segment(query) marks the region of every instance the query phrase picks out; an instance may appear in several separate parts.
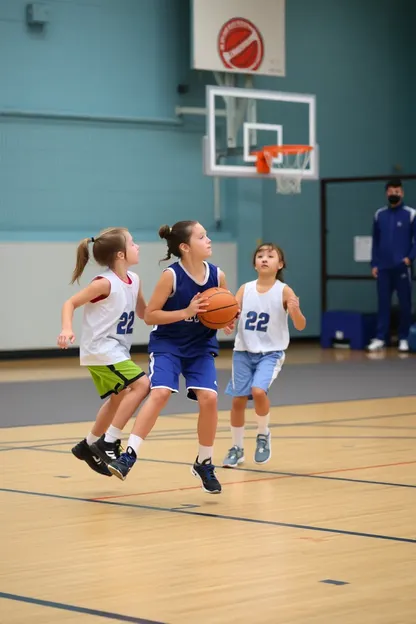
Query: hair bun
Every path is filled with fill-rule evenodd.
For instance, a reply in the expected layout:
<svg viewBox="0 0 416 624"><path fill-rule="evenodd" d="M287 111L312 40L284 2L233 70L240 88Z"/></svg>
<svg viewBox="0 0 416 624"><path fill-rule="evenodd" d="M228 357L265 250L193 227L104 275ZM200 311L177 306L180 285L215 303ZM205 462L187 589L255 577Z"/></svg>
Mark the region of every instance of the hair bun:
<svg viewBox="0 0 416 624"><path fill-rule="evenodd" d="M159 237L163 239L168 239L171 233L171 227L168 225L162 225L159 229Z"/></svg>

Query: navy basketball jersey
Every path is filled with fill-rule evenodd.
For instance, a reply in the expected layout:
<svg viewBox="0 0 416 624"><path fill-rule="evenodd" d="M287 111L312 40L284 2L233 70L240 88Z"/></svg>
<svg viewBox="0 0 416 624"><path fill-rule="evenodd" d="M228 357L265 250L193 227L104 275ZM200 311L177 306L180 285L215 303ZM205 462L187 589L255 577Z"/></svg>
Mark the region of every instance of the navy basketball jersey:
<svg viewBox="0 0 416 624"><path fill-rule="evenodd" d="M205 327L196 316L186 320L168 324L154 326L150 334L148 349L149 353L171 353L181 357L193 357L206 353L218 354L219 347L216 335L216 331ZM219 287L220 268L205 262L205 277L203 282L197 282L186 270L180 261L174 263L167 268L173 275L173 291L163 307L163 311L173 311L187 308L195 295L213 287Z"/></svg>

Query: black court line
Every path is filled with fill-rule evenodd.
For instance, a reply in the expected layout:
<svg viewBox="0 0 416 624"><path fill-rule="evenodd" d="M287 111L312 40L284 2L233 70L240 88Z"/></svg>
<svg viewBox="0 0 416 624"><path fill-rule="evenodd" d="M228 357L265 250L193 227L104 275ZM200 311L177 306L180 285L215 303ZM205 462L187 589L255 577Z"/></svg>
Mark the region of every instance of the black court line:
<svg viewBox="0 0 416 624"><path fill-rule="evenodd" d="M327 475L319 475L303 473L297 473L276 471L260 469L245 468L238 466L237 472L244 472L275 475L299 478L316 479L361 484L366 484L380 486L398 487L405 488L416 489L416 485L391 482L358 479L343 477L339 477ZM140 457L138 462L149 462L183 466L190 466L190 462L184 462L169 460L149 459ZM46 448L30 447L20 447L15 450L29 450L59 454L70 454L70 451ZM219 465L215 469L230 470Z"/></svg>
<svg viewBox="0 0 416 624"><path fill-rule="evenodd" d="M396 440L415 440L416 436L402 435L395 436L387 435L324 435L279 435L275 438L275 442L286 440L385 440L389 441ZM195 442L195 438L190 436L195 436L195 430L191 433L178 433L178 435L174 435L155 437L150 437L146 439L146 443L168 442L187 441ZM0 452L12 450L16 451L21 450L38 450L47 449L54 446L61 446L71 444L67 442L60 442L58 443L43 444L39 445L35 444L31 446L27 445L17 446L12 446L0 448ZM216 435L216 441L227 440L231 441L229 435ZM255 440L257 436L250 436L246 435L245 440Z"/></svg>
<svg viewBox="0 0 416 624"><path fill-rule="evenodd" d="M349 439L358 440L362 439L389 440L400 440L404 439L409 440L416 439L416 436L400 435L396 436L386 435L336 435L280 435L278 432L276 440L291 439ZM25 450L36 447L38 449L75 443L80 438L75 438L65 439L39 444L38 441L28 441L34 445L29 447L23 442L18 441L6 443L11 446L3 446L0 451L11 450ZM188 441L190 438L179 436L189 436L197 434L195 429L189 430L172 430L149 436L145 442L170 441ZM219 427L217 433L229 433L229 427ZM257 425L245 427L247 431L256 431ZM225 440L230 438L229 434L227 437L217 435L215 440ZM252 439L248 435L246 439ZM270 428L274 427L271 424Z"/></svg>
<svg viewBox="0 0 416 624"><path fill-rule="evenodd" d="M416 489L416 485L410 484L395 483L369 480L357 479L343 477L339 477L327 475L316 475L312 474L287 472L259 469L249 468L243 468L239 466L236 470L238 472L244 472L275 475L280 476L285 476L299 478L321 479L324 480L348 482L354 483L375 485L407 488ZM147 459L139 458L139 462L143 461L157 463L163 463L189 466L190 464L186 462L181 462L170 460ZM216 469L230 470L221 466L216 466Z"/></svg>
<svg viewBox="0 0 416 624"><path fill-rule="evenodd" d="M284 428L294 426L323 425L335 423L335 424L340 423L362 421L390 418L399 418L407 416L414 416L416 413L414 410L413 412L409 412L389 414L355 417L349 417L340 419L332 418L326 420L304 421L289 423L273 423L269 424L269 427ZM297 407L301 408L303 404L299 405L289 406L273 406L276 407ZM317 405L315 402L309 405ZM357 402L355 399L353 402ZM361 402L359 399L358 402Z"/></svg>
<svg viewBox="0 0 416 624"><path fill-rule="evenodd" d="M416 411L400 413L376 415L361 417L356 417L340 419L333 418L326 420L304 421L289 423L270 423L269 428L305 427L310 426L340 424L347 422L353 422L389 418L397 418L416 415ZM18 440L0 441L3 446L11 444L19 444L45 442L51 442L56 441L56 443L73 442L80 441L75 436L67 438L49 438L37 440ZM277 408L294 407L302 407L302 405L284 405L272 406ZM169 417L181 419L180 415L173 414L169 415L161 415L162 418ZM257 426L254 424L246 424L247 429L253 429ZM196 418L197 413L188 415L186 419ZM59 425L72 424L86 424L82 421L77 423L59 423ZM159 432L155 431L151 436L156 436L164 433L163 431ZM34 426L40 427L49 425L29 425ZM220 410L220 413L224 411L228 413L228 410ZM191 430L184 430L195 432L195 428ZM356 400L349 402L358 402ZM21 426L25 428L28 425ZM366 400L358 400L361 402Z"/></svg>
<svg viewBox="0 0 416 624"><path fill-rule="evenodd" d="M291 435L282 435L277 433L275 440L295 439L346 439L359 440L363 439L368 440L411 440L416 439L416 436L402 435L393 436L391 435L329 435L325 434L319 435L299 435L295 434ZM153 436L146 439L146 442L171 441L188 441L195 438L195 429L190 432L184 432L170 433L165 435ZM220 433L228 433L227 436L216 435L215 440L229 440L231 444L231 437L229 434L229 427L225 430L219 430ZM245 436L245 439L256 439L253 437ZM182 437L180 436L194 436L194 438Z"/></svg>
<svg viewBox="0 0 416 624"><path fill-rule="evenodd" d="M416 539L353 531L293 523L288 523L235 516L194 511L188 509L170 508L130 503L123 503L119 501L101 500L38 492L4 488L0 488L0 492L11 493L55 499L106 505L118 507L140 509L150 511L156 511L208 518L225 520L279 527L343 535L354 537L362 537L386 541L416 544Z"/></svg>
<svg viewBox="0 0 416 624"><path fill-rule="evenodd" d="M0 591L0 598L47 607L73 612L85 614L112 620L123 622L128 622L134 624L164 624L164 623L157 621L140 618L104 611L81 607L73 605L23 596Z"/></svg>

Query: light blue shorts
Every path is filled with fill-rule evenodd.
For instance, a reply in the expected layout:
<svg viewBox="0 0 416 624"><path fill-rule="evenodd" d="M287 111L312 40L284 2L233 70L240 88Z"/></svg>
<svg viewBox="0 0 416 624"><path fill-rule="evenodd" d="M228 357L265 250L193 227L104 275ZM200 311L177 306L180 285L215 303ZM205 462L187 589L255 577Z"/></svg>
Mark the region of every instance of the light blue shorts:
<svg viewBox="0 0 416 624"><path fill-rule="evenodd" d="M226 393L234 397L247 396L252 399L251 389L254 387L260 388L267 392L269 388L278 375L283 365L285 358L285 353L282 351L277 351L266 353L252 353L245 351L234 351L232 365L232 377L226 388Z"/></svg>

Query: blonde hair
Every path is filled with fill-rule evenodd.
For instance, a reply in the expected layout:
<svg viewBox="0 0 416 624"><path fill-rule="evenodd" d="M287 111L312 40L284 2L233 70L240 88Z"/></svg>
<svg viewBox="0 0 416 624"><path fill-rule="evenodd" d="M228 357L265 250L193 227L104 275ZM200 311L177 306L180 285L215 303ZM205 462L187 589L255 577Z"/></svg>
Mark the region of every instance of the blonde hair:
<svg viewBox="0 0 416 624"><path fill-rule="evenodd" d="M77 249L76 264L72 275L71 284L79 280L90 258L89 245L91 242L93 245L92 253L95 260L100 266L107 266L111 267L114 263L118 252L126 253L126 238L127 228L107 228L101 232L97 238L92 237L83 239L79 244Z"/></svg>

